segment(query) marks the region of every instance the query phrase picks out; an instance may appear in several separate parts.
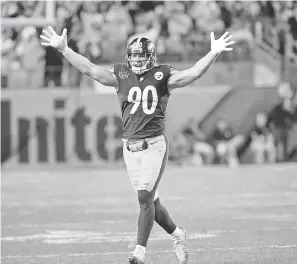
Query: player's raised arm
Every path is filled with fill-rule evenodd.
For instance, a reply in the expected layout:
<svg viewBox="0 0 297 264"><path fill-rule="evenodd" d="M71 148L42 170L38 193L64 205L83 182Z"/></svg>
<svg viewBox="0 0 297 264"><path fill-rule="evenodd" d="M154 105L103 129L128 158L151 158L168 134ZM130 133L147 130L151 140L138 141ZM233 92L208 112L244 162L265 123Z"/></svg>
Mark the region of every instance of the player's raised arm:
<svg viewBox="0 0 297 264"><path fill-rule="evenodd" d="M202 76L209 68L215 60L220 54L221 52L226 51L230 51L234 49L228 47L236 42L230 41L233 35L229 35L229 32L225 32L219 39L215 40L213 31L210 35L211 41L211 51L197 62L194 66L188 69L180 71L176 71L176 72L172 74L168 80L168 86L169 90L186 86L190 84Z"/></svg>
<svg viewBox="0 0 297 264"><path fill-rule="evenodd" d="M57 34L51 26L49 26L49 31L43 30L43 35L39 36L42 40L41 45L46 46L50 46L56 49L63 54L64 57L76 68L81 72L87 75L96 80L104 85L116 87L118 85L116 77L109 69L96 65L92 63L86 58L70 49L67 44L67 29L64 28L61 36L57 35Z"/></svg>

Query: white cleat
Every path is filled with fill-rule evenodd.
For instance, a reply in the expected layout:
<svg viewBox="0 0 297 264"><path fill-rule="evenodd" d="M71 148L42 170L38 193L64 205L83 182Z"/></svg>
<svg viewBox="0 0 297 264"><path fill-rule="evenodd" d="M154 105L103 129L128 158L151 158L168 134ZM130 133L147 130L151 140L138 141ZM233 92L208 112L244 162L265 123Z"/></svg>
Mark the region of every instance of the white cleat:
<svg viewBox="0 0 297 264"><path fill-rule="evenodd" d="M133 252L131 256L129 258L129 264L144 264L145 262L145 254L143 254L140 252L136 252L138 251L134 252Z"/></svg>
<svg viewBox="0 0 297 264"><path fill-rule="evenodd" d="M180 228L181 232L181 236L177 239L174 240L174 249L177 260L179 264L187 264L188 262L189 254L187 248L185 244L185 241L187 237L187 232L184 228Z"/></svg>

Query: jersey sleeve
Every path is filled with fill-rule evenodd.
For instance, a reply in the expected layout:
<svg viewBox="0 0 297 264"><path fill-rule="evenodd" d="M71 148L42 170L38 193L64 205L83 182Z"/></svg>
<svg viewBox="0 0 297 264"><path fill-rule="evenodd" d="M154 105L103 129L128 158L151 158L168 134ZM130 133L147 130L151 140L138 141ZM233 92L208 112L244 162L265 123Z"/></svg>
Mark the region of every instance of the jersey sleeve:
<svg viewBox="0 0 297 264"><path fill-rule="evenodd" d="M170 65L166 65L168 74L167 83L168 83L169 78L176 73L179 72L176 68ZM171 93L171 92L167 86L167 90L170 95Z"/></svg>
<svg viewBox="0 0 297 264"><path fill-rule="evenodd" d="M177 69L172 66L169 66L169 75L171 76L176 73L179 72Z"/></svg>
<svg viewBox="0 0 297 264"><path fill-rule="evenodd" d="M111 73L115 74L115 65L111 65L108 69Z"/></svg>
<svg viewBox="0 0 297 264"><path fill-rule="evenodd" d="M109 68L106 69L115 75L117 78L116 69L117 71L116 66L116 64L111 65ZM117 93L119 90L119 86L118 85L116 86L115 87Z"/></svg>

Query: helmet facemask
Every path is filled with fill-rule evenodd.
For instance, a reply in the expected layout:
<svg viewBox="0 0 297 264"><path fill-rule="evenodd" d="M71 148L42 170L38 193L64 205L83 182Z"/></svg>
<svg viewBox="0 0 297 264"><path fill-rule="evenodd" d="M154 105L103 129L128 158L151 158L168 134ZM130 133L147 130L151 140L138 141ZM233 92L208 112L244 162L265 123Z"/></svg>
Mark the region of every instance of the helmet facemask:
<svg viewBox="0 0 297 264"><path fill-rule="evenodd" d="M129 68L136 74L141 74L151 69L154 65L155 59L153 53L146 53L142 52L140 53L135 52L131 53L126 53L126 61L128 65Z"/></svg>
<svg viewBox="0 0 297 264"><path fill-rule="evenodd" d="M145 38L140 38L135 39L128 45L126 54L125 58L128 68L132 70L135 74L141 74L149 70L154 66L155 60L155 54L154 45L152 42Z"/></svg>

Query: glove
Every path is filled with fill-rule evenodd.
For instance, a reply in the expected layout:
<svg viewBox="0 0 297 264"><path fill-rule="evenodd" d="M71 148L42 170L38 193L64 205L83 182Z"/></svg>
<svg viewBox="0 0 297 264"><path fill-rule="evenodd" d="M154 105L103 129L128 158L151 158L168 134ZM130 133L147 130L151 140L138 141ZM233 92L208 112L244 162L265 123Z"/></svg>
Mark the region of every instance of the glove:
<svg viewBox="0 0 297 264"><path fill-rule="evenodd" d="M42 31L44 35L40 35L40 38L47 42L41 42L41 45L46 46L50 46L56 49L60 52L64 54L68 48L67 43L67 30L68 29L64 28L61 36L57 35L57 34L51 26L48 26L49 30L49 32L45 30Z"/></svg>
<svg viewBox="0 0 297 264"><path fill-rule="evenodd" d="M229 46L235 43L235 41L229 41L232 37L232 35L229 35L229 32L225 32L219 39L215 40L214 33L212 32L210 33L211 45L211 52L216 53L214 54L219 54L224 51L231 51L234 49L227 46Z"/></svg>

